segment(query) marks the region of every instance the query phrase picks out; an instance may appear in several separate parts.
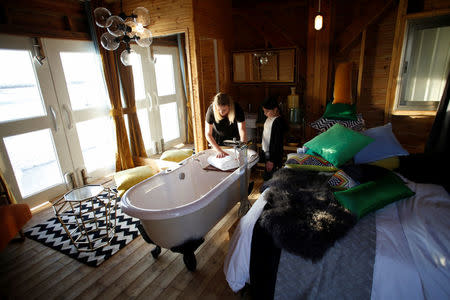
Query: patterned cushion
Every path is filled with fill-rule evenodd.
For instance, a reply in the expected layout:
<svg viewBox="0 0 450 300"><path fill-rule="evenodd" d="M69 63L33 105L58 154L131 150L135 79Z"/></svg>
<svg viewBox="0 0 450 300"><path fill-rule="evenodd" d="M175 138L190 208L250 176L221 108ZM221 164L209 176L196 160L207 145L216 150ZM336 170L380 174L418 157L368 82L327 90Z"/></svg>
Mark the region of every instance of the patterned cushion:
<svg viewBox="0 0 450 300"><path fill-rule="evenodd" d="M359 113L358 115L357 113L357 119L356 121L352 120L340 120L330 119L324 118L322 117L315 121L310 124L313 128L318 130L322 132L324 132L330 128L335 124L338 123L350 129L357 131L362 131L364 128L364 124L365 126L364 120L362 116L363 115Z"/></svg>
<svg viewBox="0 0 450 300"><path fill-rule="evenodd" d="M329 162L324 159L320 157L302 153L289 153L285 165L288 168L299 168L307 170L320 171L334 171L339 170Z"/></svg>
<svg viewBox="0 0 450 300"><path fill-rule="evenodd" d="M342 170L339 170L329 179L328 184L334 188L340 190L345 190L354 187L358 185L358 183L354 180Z"/></svg>

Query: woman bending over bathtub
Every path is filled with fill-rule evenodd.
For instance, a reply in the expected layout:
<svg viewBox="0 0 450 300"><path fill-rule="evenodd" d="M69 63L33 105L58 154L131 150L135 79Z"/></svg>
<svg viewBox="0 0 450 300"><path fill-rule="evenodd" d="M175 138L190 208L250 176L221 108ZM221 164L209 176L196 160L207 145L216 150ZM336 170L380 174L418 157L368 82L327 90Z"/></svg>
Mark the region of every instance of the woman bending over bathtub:
<svg viewBox="0 0 450 300"><path fill-rule="evenodd" d="M239 105L238 103L234 102L228 94L223 93L219 93L215 95L213 102L209 107L206 114L205 127L205 131L206 139L217 152L217 156L219 159L228 155L222 148L224 140L233 140L233 138L239 139L242 142L246 143L246 134L245 117L243 109Z"/></svg>

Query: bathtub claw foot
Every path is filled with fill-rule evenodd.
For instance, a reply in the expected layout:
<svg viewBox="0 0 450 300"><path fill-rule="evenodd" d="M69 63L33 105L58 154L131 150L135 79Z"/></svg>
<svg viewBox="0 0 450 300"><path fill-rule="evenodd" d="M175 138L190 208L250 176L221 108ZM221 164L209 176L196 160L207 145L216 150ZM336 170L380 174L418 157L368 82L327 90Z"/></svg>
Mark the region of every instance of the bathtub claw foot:
<svg viewBox="0 0 450 300"><path fill-rule="evenodd" d="M195 255L193 252L189 252L191 253L184 253L183 258L184 263L185 263L187 269L192 272L196 270L197 263Z"/></svg>
<svg viewBox="0 0 450 300"><path fill-rule="evenodd" d="M140 222L136 225L142 237L146 242L150 244L154 244L156 245L150 238L147 234L144 228Z"/></svg>
<svg viewBox="0 0 450 300"><path fill-rule="evenodd" d="M160 246L156 246L151 252L152 255L154 259L157 259L159 255L161 252L161 248Z"/></svg>
<svg viewBox="0 0 450 300"><path fill-rule="evenodd" d="M196 258L194 253L197 248L204 242L204 238L199 238L201 239L196 239L190 240L179 246L173 247L172 246L171 251L183 254L183 260L186 266L189 271L195 271L196 269L197 263Z"/></svg>

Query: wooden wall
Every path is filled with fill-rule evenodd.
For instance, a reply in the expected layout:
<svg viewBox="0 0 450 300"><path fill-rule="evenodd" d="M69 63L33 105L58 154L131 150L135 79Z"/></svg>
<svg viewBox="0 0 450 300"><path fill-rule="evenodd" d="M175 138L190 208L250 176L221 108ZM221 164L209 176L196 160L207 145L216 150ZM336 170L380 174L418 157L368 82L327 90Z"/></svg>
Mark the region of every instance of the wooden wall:
<svg viewBox="0 0 450 300"><path fill-rule="evenodd" d="M184 33L186 38L187 66L187 79L189 83L188 97L192 104L194 125L194 138L197 150L201 150L207 147L204 135L204 123L205 109L216 89L215 76L210 75L216 71L210 67L214 51L211 50L211 41L216 39L219 56L219 71L220 89L229 90L230 80L230 75L231 22L231 0L123 0L123 11L129 15L135 7L142 6L149 10L151 18L150 28L154 37ZM77 39L90 39L89 30L82 2L75 0L54 1L50 0L1 0L0 5L0 32L32 36ZM117 14L120 9L120 2L116 0L93 1L94 6L105 6Z"/></svg>
<svg viewBox="0 0 450 300"><path fill-rule="evenodd" d="M366 127L372 127L380 125L384 122L384 112L387 86L392 49L393 44L396 13L394 6L381 16L379 21L375 24L371 25L367 28L365 44L363 71L361 85L361 98L356 100L358 111L363 113L364 118L366 122ZM357 79L357 75L361 51L361 38L359 37L356 43L344 53L337 53L334 58L335 62L344 61L352 61L354 70L353 78ZM356 98L356 90L357 80L353 80L354 97Z"/></svg>
<svg viewBox="0 0 450 300"><path fill-rule="evenodd" d="M321 12L323 15L323 28L318 31L313 28L313 21L318 10L318 5L317 1L310 1L308 8L307 39L307 65L306 88L305 104L306 122L306 135L305 139L308 140L315 136L318 132L308 125L319 118L320 118L324 111L331 94L331 75L332 67L331 52L333 39L334 27L333 19L334 13L334 8L330 0L321 1Z"/></svg>
<svg viewBox="0 0 450 300"><path fill-rule="evenodd" d="M199 99L198 76L198 59L196 55L196 42L193 18L193 4L192 0L180 0L174 1L156 0L152 1L140 0L126 0L122 2L125 13L130 14L134 8L141 6L145 7L149 10L151 21L149 28L155 37L161 36L172 35L178 33L184 33L186 40L187 66L187 79L190 83L188 93L188 97L191 103L193 113L194 137L195 143L199 150L205 147L202 130L199 125L202 112Z"/></svg>
<svg viewBox="0 0 450 300"><path fill-rule="evenodd" d="M88 24L85 16L83 4L77 0L53 1L55 0L2 0L0 3L0 32L8 34L26 35L36 37L62 38L88 40L90 39Z"/></svg>
<svg viewBox="0 0 450 300"><path fill-rule="evenodd" d="M392 121L394 133L405 148L412 153L423 152L425 144L434 120L434 116L414 115L390 115L388 103L388 91L395 92L395 84L389 87L390 72L394 47L395 30L397 18L398 2L393 1L392 5L371 24L366 29L365 50L362 56L364 61L361 85L361 95L357 102L358 111L363 113L367 127L379 126ZM361 0L351 7L346 6L347 2L342 0L336 3L336 36L357 21L359 16L370 14L370 11L365 11L374 1ZM361 56L361 46L362 34L342 53L335 53L333 58L334 62L347 60L354 62L354 73L356 77ZM409 1L408 13L419 13L444 9L449 9L450 1L429 1ZM381 8L386 1L377 0Z"/></svg>
<svg viewBox="0 0 450 300"><path fill-rule="evenodd" d="M174 0L170 1L162 0L124 0L123 5L125 12L130 13L135 7L143 6L149 9L152 20L150 26L154 36L160 36L183 32L186 34L188 65L188 79L191 83L189 92L193 111L194 139L197 151L207 148L206 140L204 136L204 120L207 106L213 93L216 84L215 80L211 80L211 74L216 71L211 66L211 58L212 54L210 41L217 39L221 53L228 53L227 44L230 39L227 24L231 23L231 2L227 0ZM223 61L218 65L222 67L221 73L223 77L221 83L226 87L229 70L229 65Z"/></svg>
<svg viewBox="0 0 450 300"><path fill-rule="evenodd" d="M205 111L216 91L216 80L214 58L214 42L218 48L219 90L229 92L247 111L256 112L262 100L269 95L285 97L290 93L289 85L257 84L245 85L231 83L231 51L284 47L297 47L297 92L305 106L308 122L320 115L331 94L332 74L336 62L346 60L355 61L355 74L357 74L361 56L364 61L361 84L361 95L357 100L358 110L363 113L369 128L389 121L393 123L395 133L403 145L411 152L422 152L435 116L392 116L387 112L389 105L387 101L394 85L388 86L393 72L391 72L398 1L360 0L349 5L348 1L322 1L322 10L328 10L330 31L315 32L310 30L318 1L300 0L270 1L242 0L123 0L123 9L128 13L138 6L143 6L149 9L152 18L150 27L155 37L184 32L186 36L188 79L191 84L188 93L193 107L194 136L198 151L207 147L203 131ZM0 4L0 32L62 38L89 39L88 29L81 3L77 0L54 1L48 0L3 0ZM446 10L450 12L449 0L410 0L407 14L418 14ZM367 26L361 26L361 16L369 18L377 6L382 7L388 2L393 4ZM366 28L365 51L361 53L361 36L362 27ZM117 6L118 1L108 0L109 4ZM342 52L342 42L349 43Z"/></svg>
<svg viewBox="0 0 450 300"><path fill-rule="evenodd" d="M289 1L255 1L249 0L245 1L235 0L233 2L232 43L232 51L293 47L297 48L296 66L297 70L296 84L232 84L230 93L241 105L245 111L257 112L260 105L266 96L279 96L282 101L286 102L286 98L290 93L290 86L296 86L296 90L302 102L305 89L306 67L306 56L307 34L306 26L307 22L307 0Z"/></svg>
<svg viewBox="0 0 450 300"><path fill-rule="evenodd" d="M202 0L194 0L194 24L196 32L197 50L197 55L199 63L199 80L200 102L202 114L201 115L199 127L204 131L205 115L206 111L214 96L219 91L228 92L230 83L230 54L231 28L229 24L231 23L231 1L227 0L223 1L219 0L214 1Z"/></svg>
<svg viewBox="0 0 450 300"><path fill-rule="evenodd" d="M313 18L317 11L317 1L279 1L275 3L268 1L235 1L233 3L233 50L246 50L271 47L298 46L303 50L300 57L299 77L305 79L299 88L305 108L307 122L317 119L324 111L326 102L332 98L333 76L335 65L341 61L352 61L354 69L353 87L358 109L364 116L367 127L379 126L389 122L393 123L394 132L404 147L411 152L422 152L434 120L434 115L390 115L389 99L395 88L395 84L389 84L395 71L391 70L398 62L397 56L392 65L393 53L402 46L394 43L399 2L407 2L407 14L419 14L449 11L450 0L405 0L401 1L383 0L361 0L350 3L344 0L334 1L321 1L325 21L324 29L318 32L312 29ZM268 95L286 95L290 92L288 87L269 85L253 85L233 84L231 93L248 110L248 103L252 106L251 110L255 111L263 98ZM307 126L306 140L318 133ZM361 44L364 29L364 45ZM362 61L361 75L358 73ZM365 47L362 54L360 46Z"/></svg>

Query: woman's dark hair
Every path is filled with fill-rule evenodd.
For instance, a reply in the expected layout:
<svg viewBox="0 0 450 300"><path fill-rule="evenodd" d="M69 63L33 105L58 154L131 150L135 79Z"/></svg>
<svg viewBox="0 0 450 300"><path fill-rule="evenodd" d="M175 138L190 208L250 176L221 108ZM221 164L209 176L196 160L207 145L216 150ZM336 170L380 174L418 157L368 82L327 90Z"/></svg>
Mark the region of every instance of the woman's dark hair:
<svg viewBox="0 0 450 300"><path fill-rule="evenodd" d="M263 108L271 110L277 108L279 108L277 98L273 96L272 96L265 98L262 104Z"/></svg>

